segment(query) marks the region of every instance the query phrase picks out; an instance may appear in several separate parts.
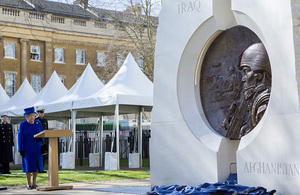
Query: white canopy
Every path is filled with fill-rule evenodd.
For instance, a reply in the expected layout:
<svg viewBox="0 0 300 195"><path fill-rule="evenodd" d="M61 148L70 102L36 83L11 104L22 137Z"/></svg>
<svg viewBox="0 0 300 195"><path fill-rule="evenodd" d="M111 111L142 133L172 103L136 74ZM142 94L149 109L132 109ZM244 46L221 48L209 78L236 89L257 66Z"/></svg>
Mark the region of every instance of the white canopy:
<svg viewBox="0 0 300 195"><path fill-rule="evenodd" d="M36 93L31 86L28 81L26 77L22 84L18 90L6 104L0 107L0 109L2 112L6 112L9 116L15 116L15 113L12 111L19 108L30 101L34 98L35 98L37 94ZM22 113L18 116L23 116L23 113Z"/></svg>
<svg viewBox="0 0 300 195"><path fill-rule="evenodd" d="M56 72L57 71L54 71L49 80L42 90L38 93L38 95L31 100L26 102L18 107L11 112L13 112L13 116L22 116L25 108L34 106L34 107L38 108L48 104L56 100L65 95L68 91L67 89L61 81Z"/></svg>
<svg viewBox="0 0 300 195"><path fill-rule="evenodd" d="M57 100L43 106L45 109L45 113L47 113L47 118L68 117L68 119L71 115L70 110L72 110L73 102L73 101L82 99L91 95L98 91L104 86L94 71L91 65L89 63L80 77L69 91L63 96Z"/></svg>
<svg viewBox="0 0 300 195"><path fill-rule="evenodd" d="M34 106L37 108L45 108L46 118L61 119L64 117L72 118L71 124L73 132L73 136L75 139L75 117L89 117L93 116L100 117L101 123L104 123L101 116L115 114L116 118L116 124L119 123L118 115L125 113L139 113L140 128L139 135L139 152L141 155L141 132L142 110L151 111L153 104L153 84L142 72L130 53L129 53L121 68L113 78L103 87L103 85L94 72L89 64L84 72L69 92L61 82L55 71L41 92L34 98L15 105L12 116L19 117L23 115L23 109L27 107ZM117 149L119 142L119 126L116 125ZM17 100L18 101L23 100L23 95L29 93L25 90L23 90ZM75 143L73 140L73 151L75 151ZM33 90L26 79L28 84L33 92ZM119 153L118 148L116 153ZM102 124L98 126L102 127Z"/></svg>
<svg viewBox="0 0 300 195"><path fill-rule="evenodd" d="M94 94L83 99L75 100L73 104L72 118L75 122L76 113L86 113L83 115L92 115L99 116L109 114L115 114L115 124L119 124L119 113L139 113L139 121L138 144L138 151L140 155L140 165L141 167L142 145L142 110L151 111L153 104L153 84L142 72L130 53L120 69L117 73L104 87ZM116 148L117 156L119 156L119 125L116 125ZM100 117L100 138L102 138L103 127L102 123L103 123L102 117ZM118 170L120 167L119 158L117 158L117 162ZM72 129L75 131L75 125L73 121L73 125ZM75 151L75 143L73 143L73 151ZM100 144L102 149L102 139L100 139ZM102 159L102 151L99 158Z"/></svg>
<svg viewBox="0 0 300 195"><path fill-rule="evenodd" d="M90 111L99 112L107 113L105 112L114 113L116 109L114 108L116 104L125 106L120 108L120 113L127 113L138 112L137 107L142 107L151 109L153 104L153 84L144 74L140 69L138 65L135 61L130 53L129 53L121 68L117 73L104 87L94 94L90 96L83 99L78 99L73 102L73 109L80 111Z"/></svg>
<svg viewBox="0 0 300 195"><path fill-rule="evenodd" d="M7 103L10 99L6 92L3 88L1 84L0 85L0 107Z"/></svg>
<svg viewBox="0 0 300 195"><path fill-rule="evenodd" d="M72 109L72 105L73 101L82 99L91 95L98 91L104 86L93 70L90 64L88 64L85 70L77 81L67 93L63 96L55 101L48 104L44 105L45 111L47 113L55 113L64 111L68 111ZM68 115L70 116L69 112Z"/></svg>

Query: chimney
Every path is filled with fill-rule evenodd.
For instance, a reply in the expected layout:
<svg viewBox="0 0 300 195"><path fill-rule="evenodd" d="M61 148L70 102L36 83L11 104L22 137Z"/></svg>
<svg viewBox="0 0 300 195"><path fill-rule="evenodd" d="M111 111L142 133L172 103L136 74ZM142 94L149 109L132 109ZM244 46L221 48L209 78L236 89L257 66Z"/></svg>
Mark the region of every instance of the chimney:
<svg viewBox="0 0 300 195"><path fill-rule="evenodd" d="M73 4L76 4L81 6L84 7L85 10L88 6L88 0L75 0Z"/></svg>
<svg viewBox="0 0 300 195"><path fill-rule="evenodd" d="M140 15L142 14L142 8L140 4L134 4L136 5L132 5L127 7L126 8L125 12L132 13L136 12L139 16Z"/></svg>

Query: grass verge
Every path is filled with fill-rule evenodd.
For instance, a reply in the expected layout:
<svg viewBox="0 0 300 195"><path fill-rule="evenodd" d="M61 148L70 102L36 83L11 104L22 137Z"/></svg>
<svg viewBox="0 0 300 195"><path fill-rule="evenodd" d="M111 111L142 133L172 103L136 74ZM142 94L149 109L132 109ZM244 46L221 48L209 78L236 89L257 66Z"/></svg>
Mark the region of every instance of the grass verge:
<svg viewBox="0 0 300 195"><path fill-rule="evenodd" d="M81 182L102 181L111 180L132 179L141 179L150 178L150 171L114 171L101 171L79 170L61 170L59 173L59 183L66 183ZM0 186L7 186L26 185L26 175L20 170L11 170L12 174L10 175L0 175ZM37 180L37 184L47 184L48 182L48 174L38 174Z"/></svg>

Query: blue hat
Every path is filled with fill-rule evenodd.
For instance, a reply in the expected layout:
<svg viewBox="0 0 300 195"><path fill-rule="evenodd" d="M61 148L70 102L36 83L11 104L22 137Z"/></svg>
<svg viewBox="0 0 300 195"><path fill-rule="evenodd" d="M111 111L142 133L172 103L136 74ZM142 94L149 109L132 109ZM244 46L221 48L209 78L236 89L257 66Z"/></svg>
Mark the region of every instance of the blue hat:
<svg viewBox="0 0 300 195"><path fill-rule="evenodd" d="M24 111L24 116L26 116L32 113L35 113L34 107L28 107L30 108L25 108Z"/></svg>

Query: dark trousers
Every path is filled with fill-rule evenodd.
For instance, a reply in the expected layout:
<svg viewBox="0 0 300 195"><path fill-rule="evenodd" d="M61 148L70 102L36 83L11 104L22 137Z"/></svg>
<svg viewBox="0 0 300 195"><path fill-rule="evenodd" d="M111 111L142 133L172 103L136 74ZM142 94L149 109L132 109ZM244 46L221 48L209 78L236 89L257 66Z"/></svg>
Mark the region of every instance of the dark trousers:
<svg viewBox="0 0 300 195"><path fill-rule="evenodd" d="M9 163L2 163L2 172L1 170L2 174L9 174L10 172L10 168Z"/></svg>
<svg viewBox="0 0 300 195"><path fill-rule="evenodd" d="M44 157L43 159L43 167L45 170L45 161L46 161Z"/></svg>

